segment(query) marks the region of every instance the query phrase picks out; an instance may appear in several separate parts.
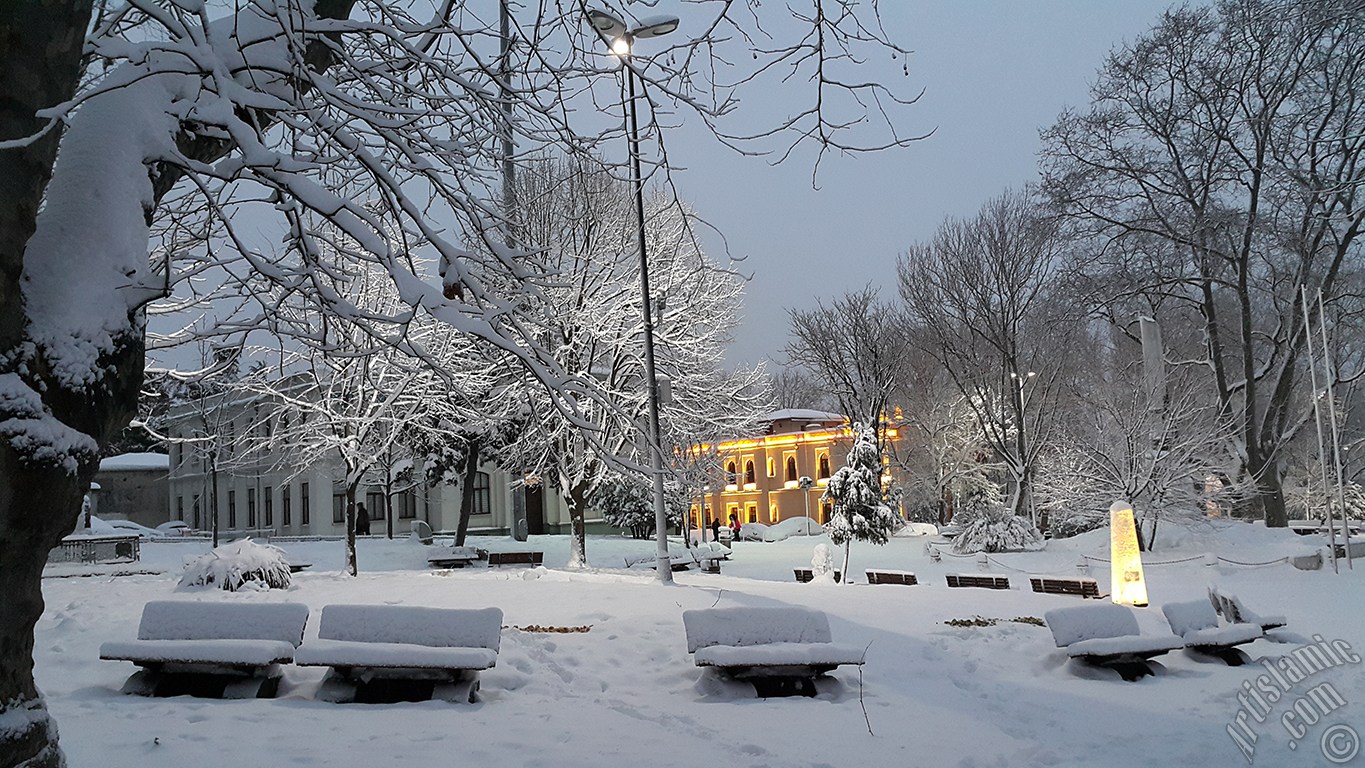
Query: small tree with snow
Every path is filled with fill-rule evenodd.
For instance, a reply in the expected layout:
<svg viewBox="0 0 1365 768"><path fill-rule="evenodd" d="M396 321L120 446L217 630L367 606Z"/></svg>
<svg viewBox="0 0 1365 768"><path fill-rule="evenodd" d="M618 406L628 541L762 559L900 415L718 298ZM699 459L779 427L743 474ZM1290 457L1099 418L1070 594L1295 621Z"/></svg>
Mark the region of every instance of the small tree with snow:
<svg viewBox="0 0 1365 768"><path fill-rule="evenodd" d="M1040 549L1043 544L1042 535L1028 517L1016 514L1005 505L997 487L991 487L965 500L960 506L955 520L962 528L952 544L957 553L1020 551Z"/></svg>
<svg viewBox="0 0 1365 768"><path fill-rule="evenodd" d="M844 466L837 470L830 479L822 500L833 504L826 530L833 544L844 546L843 572L847 574L851 542L856 539L884 545L901 521L885 502L881 481L882 458L875 429L859 424L854 424L854 442Z"/></svg>

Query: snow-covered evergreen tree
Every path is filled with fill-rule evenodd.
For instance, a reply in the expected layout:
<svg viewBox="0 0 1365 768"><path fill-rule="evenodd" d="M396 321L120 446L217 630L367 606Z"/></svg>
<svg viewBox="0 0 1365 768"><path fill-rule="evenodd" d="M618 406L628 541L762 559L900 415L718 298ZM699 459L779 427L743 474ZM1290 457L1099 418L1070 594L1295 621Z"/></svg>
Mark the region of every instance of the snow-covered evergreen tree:
<svg viewBox="0 0 1365 768"><path fill-rule="evenodd" d="M636 539L646 539L654 536L656 519L654 513L652 484L647 479L636 475L613 474L599 486L591 497L590 503L601 512L606 523L628 532ZM669 526L679 525L687 503L680 496L676 484L665 483L665 503Z"/></svg>
<svg viewBox="0 0 1365 768"><path fill-rule="evenodd" d="M836 471L830 479L821 500L832 503L830 518L825 528L832 542L844 546L843 572L847 575L851 543L854 539L884 545L901 521L886 503L881 481L882 455L879 449L875 428L854 424L854 442L843 467Z"/></svg>
<svg viewBox="0 0 1365 768"><path fill-rule="evenodd" d="M1005 503L997 487L992 486L964 500L959 507L955 521L962 529L953 542L953 549L959 553L1018 551L1040 549L1043 545L1043 537L1029 517L1015 514Z"/></svg>

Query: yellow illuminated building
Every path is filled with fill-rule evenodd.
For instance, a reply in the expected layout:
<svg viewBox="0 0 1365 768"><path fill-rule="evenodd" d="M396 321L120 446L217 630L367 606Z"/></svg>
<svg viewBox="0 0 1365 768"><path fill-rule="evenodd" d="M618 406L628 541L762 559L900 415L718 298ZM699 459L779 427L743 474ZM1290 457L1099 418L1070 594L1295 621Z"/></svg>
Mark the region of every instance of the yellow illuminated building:
<svg viewBox="0 0 1365 768"><path fill-rule="evenodd" d="M728 525L732 514L741 523L756 522L770 524L794 517L809 516L822 523L826 521L826 510L822 507L821 498L830 477L843 464L852 442L852 430L840 414L804 409L784 409L769 415L767 433L755 437L693 447L694 451L710 456L718 470L704 489L704 509L694 501L691 508L693 524L703 526L717 515L722 526ZM897 430L888 428L887 436L894 441Z"/></svg>

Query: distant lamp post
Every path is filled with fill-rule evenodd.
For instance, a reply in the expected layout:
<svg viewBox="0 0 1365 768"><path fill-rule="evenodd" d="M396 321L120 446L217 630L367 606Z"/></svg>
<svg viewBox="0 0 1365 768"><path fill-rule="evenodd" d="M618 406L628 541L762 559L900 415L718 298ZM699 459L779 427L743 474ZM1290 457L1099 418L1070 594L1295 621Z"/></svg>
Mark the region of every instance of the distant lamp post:
<svg viewBox="0 0 1365 768"><path fill-rule="evenodd" d="M803 490L803 498L805 506L805 516L807 519L803 524L803 530L806 535L810 535L810 525L809 504L810 496L809 491L815 484L814 480L808 476L801 476L798 481L798 487Z"/></svg>
<svg viewBox="0 0 1365 768"><path fill-rule="evenodd" d="M624 21L602 9L587 10L587 19L592 26L609 44L611 52L622 60L628 91L629 140L632 181L634 185L645 344L645 371L648 390L649 441L650 466L653 479L654 510L656 519L656 574L659 582L673 583L671 564L667 543L667 515L665 507L663 471L659 419L659 388L655 365L653 316L649 283L639 139L634 74L628 63L635 40L665 35L677 29L680 21L675 17L659 17L643 20L639 26L629 30Z"/></svg>
<svg viewBox="0 0 1365 768"><path fill-rule="evenodd" d="M1016 426L1016 452L1019 462L1025 462L1026 443L1025 430L1025 409L1024 388L1037 374L1034 370L1023 374L1011 371L1010 378L1016 382L1015 397L1017 421ZM1031 492L1026 500L1029 508L1030 518L1036 526L1038 521L1033 513ZM1027 479L1021 476L1021 483L1027 483ZM1021 487L1019 493L1025 493L1025 488Z"/></svg>

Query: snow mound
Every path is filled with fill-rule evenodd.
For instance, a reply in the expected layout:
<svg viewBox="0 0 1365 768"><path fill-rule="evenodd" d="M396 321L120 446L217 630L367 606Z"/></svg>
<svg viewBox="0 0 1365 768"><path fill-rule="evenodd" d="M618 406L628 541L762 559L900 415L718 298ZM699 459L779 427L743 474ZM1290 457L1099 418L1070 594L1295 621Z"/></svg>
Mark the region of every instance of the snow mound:
<svg viewBox="0 0 1365 768"><path fill-rule="evenodd" d="M287 554L276 546L258 544L247 538L215 549L188 562L179 583L179 588L213 585L225 590L287 588L292 580Z"/></svg>
<svg viewBox="0 0 1365 768"><path fill-rule="evenodd" d="M907 522L892 535L896 537L925 536L933 536L939 533L938 527L932 524L913 522Z"/></svg>
<svg viewBox="0 0 1365 768"><path fill-rule="evenodd" d="M747 541L758 541L771 542L782 541L795 535L818 535L824 532L824 528L812 518L802 516L788 519L772 525L754 522L742 525L740 529L740 539Z"/></svg>

